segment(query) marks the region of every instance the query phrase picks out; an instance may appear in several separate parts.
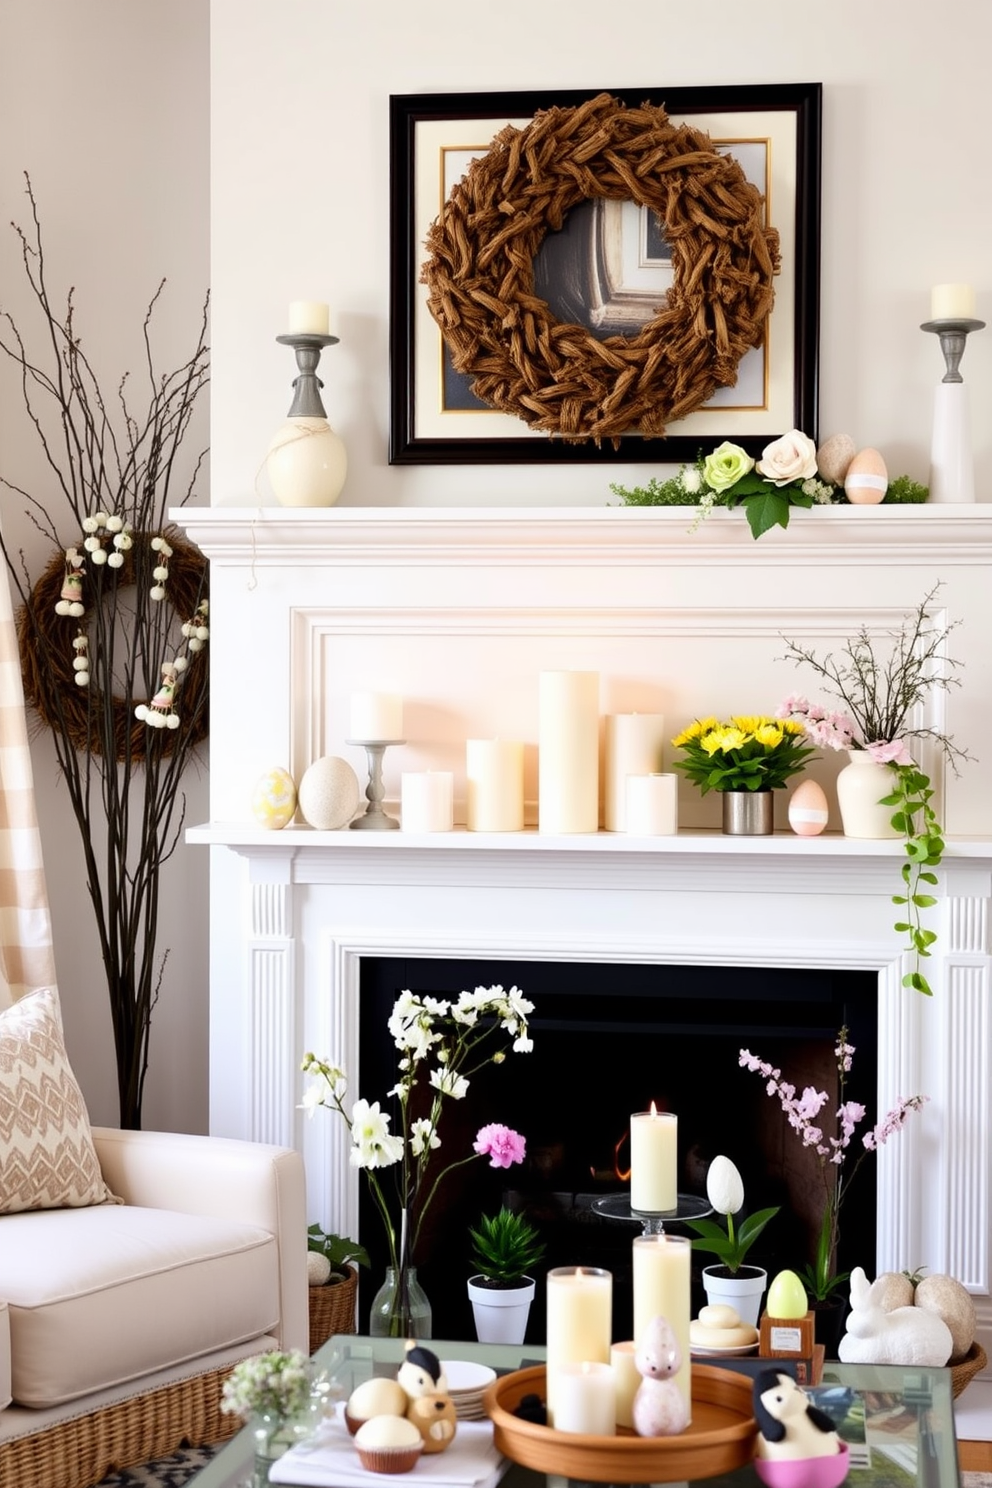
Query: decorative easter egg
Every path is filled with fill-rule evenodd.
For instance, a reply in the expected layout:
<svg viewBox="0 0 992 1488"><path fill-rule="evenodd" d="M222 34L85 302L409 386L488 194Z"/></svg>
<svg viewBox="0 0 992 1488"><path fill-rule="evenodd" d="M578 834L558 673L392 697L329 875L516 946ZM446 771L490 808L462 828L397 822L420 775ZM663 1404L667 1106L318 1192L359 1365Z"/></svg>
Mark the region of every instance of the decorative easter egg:
<svg viewBox="0 0 992 1488"><path fill-rule="evenodd" d="M259 824L268 829L277 830L286 826L295 813L297 805L296 786L290 774L284 768L274 767L260 777L253 788L250 803L252 814Z"/></svg>
<svg viewBox="0 0 992 1488"><path fill-rule="evenodd" d="M305 772L299 786L299 808L304 818L312 827L322 830L338 830L350 821L358 806L360 793L358 777L349 762L338 757L326 756L316 760Z"/></svg>
<svg viewBox="0 0 992 1488"><path fill-rule="evenodd" d="M828 822L829 812L826 794L820 785L812 779L800 781L790 798L788 808L788 821L794 833L800 836L814 836L820 834L825 828Z"/></svg>
<svg viewBox="0 0 992 1488"><path fill-rule="evenodd" d="M807 1295L802 1282L797 1274L790 1270L783 1270L774 1277L768 1289L766 1308L768 1316L777 1319L795 1319L805 1317L808 1307Z"/></svg>
<svg viewBox="0 0 992 1488"><path fill-rule="evenodd" d="M856 447L851 437L845 434L835 434L826 439L818 448L816 454L817 471L823 479L837 485L843 485L848 469L856 453Z"/></svg>
<svg viewBox="0 0 992 1488"><path fill-rule="evenodd" d="M888 483L887 467L880 453L876 449L866 448L857 453L849 464L844 480L844 488L848 501L853 504L878 504L884 499Z"/></svg>

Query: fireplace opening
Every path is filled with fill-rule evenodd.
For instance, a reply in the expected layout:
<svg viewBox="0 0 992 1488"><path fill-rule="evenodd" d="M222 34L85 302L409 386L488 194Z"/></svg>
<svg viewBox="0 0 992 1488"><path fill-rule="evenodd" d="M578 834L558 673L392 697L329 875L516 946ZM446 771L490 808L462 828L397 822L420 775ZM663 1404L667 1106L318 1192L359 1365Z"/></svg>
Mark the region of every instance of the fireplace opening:
<svg viewBox="0 0 992 1488"><path fill-rule="evenodd" d="M632 1330L631 1255L636 1222L599 1215L595 1199L627 1192L629 1115L655 1106L678 1114L678 1192L704 1197L707 1164L720 1153L732 1158L744 1178L745 1214L775 1204L781 1209L746 1257L774 1274L785 1266L800 1271L813 1256L822 1207L822 1183L815 1155L803 1146L760 1076L739 1066L741 1047L774 1065L801 1092L808 1084L827 1091L832 1112L837 1097L836 1034L843 1025L856 1051L845 1095L866 1105L868 1115L852 1141L847 1172L861 1149L860 1133L876 1120L877 976L867 971L460 960L381 957L361 959L358 1072L353 1092L393 1110L387 1091L396 1083L398 1053L386 1029L393 1002L403 989L445 998L475 986L516 985L535 1006L530 1020L535 1049L477 1072L465 1100L444 1103L438 1168L468 1153L479 1126L499 1120L525 1134L528 1154L521 1166L497 1171L479 1158L444 1178L425 1221L415 1262L432 1306L435 1338L473 1338L474 1328L466 1287L470 1269L468 1226L505 1204L530 1216L547 1244L526 1338L538 1344L545 1336L543 1275L554 1265L605 1266L614 1275L614 1339L628 1338ZM873 1260L875 1252L875 1157L869 1154L843 1202L839 1269ZM370 1253L372 1268L360 1290L359 1328L367 1329L368 1307L388 1263L381 1219L362 1181L359 1186L359 1237ZM718 1258L697 1251L693 1265L693 1313L704 1304L701 1269Z"/></svg>

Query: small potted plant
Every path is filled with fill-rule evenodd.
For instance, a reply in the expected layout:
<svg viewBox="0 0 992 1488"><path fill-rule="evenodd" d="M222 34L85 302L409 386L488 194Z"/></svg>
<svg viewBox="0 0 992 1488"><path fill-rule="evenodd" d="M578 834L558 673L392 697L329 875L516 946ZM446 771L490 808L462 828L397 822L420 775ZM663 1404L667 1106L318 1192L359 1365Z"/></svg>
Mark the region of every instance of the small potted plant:
<svg viewBox="0 0 992 1488"><path fill-rule="evenodd" d="M763 1268L744 1264L744 1258L753 1243L779 1211L777 1207L763 1209L749 1216L735 1229L733 1216L744 1206L743 1181L734 1163L726 1156L716 1156L711 1163L707 1175L707 1197L714 1211L725 1216L726 1224L722 1226L710 1219L684 1222L698 1235L691 1243L694 1250L708 1251L718 1257L719 1263L703 1268L703 1285L710 1303L722 1302L734 1307L743 1322L757 1325L761 1302L767 1281L767 1273Z"/></svg>
<svg viewBox="0 0 992 1488"><path fill-rule="evenodd" d="M357 1265L370 1265L366 1249L352 1239L324 1231L316 1222L307 1229L308 1295L310 1327L309 1343L311 1355L333 1334L354 1333L358 1276Z"/></svg>
<svg viewBox="0 0 992 1488"><path fill-rule="evenodd" d="M531 1302L535 1293L535 1279L527 1273L543 1258L546 1247L537 1230L524 1215L504 1206L493 1216L482 1215L477 1228L469 1227L474 1273L468 1282L478 1340L482 1342L523 1343Z"/></svg>

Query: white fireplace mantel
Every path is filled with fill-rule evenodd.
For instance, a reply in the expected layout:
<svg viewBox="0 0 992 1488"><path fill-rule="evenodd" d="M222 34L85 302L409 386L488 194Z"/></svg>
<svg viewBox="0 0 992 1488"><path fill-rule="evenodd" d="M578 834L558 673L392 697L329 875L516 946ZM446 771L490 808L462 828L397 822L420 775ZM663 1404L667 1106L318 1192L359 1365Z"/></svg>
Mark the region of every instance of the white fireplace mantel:
<svg viewBox="0 0 992 1488"><path fill-rule="evenodd" d="M861 624L882 635L939 582L935 607L949 625L964 685L936 698L925 719L975 750L992 734L992 584L992 507L837 508L794 513L789 528L753 541L741 514L717 512L694 534L686 511L667 509L338 509L316 512L218 508L173 513L211 560L211 821L187 833L211 852L211 1124L213 1131L299 1144L306 1156L312 1218L354 1233L358 1194L340 1123L302 1120L298 1060L306 1047L342 1060L357 1089L359 969L364 956L859 968L879 976L879 1111L903 1094L926 1093L930 1103L879 1155L877 1270L924 1265L959 1276L975 1294L986 1344L992 1343L989 1111L992 1107L989 910L992 899L992 798L981 763L949 777L928 757L949 842L931 921L939 937L928 969L932 999L903 989L904 942L892 929L901 844L849 841L832 826L822 837L723 838L714 802L682 787L678 837L647 841L605 833L552 839L536 831L536 676L542 667L584 667L600 672L602 712L663 711L675 731L702 713L771 711L785 691L817 689L782 661L783 635L827 651ZM253 781L277 763L299 776L322 754L348 758L364 782L364 752L347 744L348 695L367 687L402 693L407 743L386 751L386 808L395 812L402 769L451 768L456 775L456 821L464 819L464 739L500 735L527 740L528 831L505 835L318 832L301 825L270 833L254 824L247 806ZM812 765L830 795L839 761Z"/></svg>

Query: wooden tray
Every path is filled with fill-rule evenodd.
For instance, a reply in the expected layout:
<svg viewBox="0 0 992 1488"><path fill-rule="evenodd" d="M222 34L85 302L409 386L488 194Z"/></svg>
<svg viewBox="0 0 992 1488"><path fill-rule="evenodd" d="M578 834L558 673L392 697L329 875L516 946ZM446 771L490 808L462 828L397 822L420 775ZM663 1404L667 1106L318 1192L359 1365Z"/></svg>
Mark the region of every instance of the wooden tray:
<svg viewBox="0 0 992 1488"><path fill-rule="evenodd" d="M493 1422L495 1446L508 1458L525 1467L580 1480L621 1484L699 1479L732 1471L752 1461L757 1427L752 1411L753 1380L746 1374L707 1365L692 1364L692 1422L685 1432L671 1437L645 1438L623 1430L612 1436L592 1436L563 1432L522 1420L512 1413L526 1395L535 1394L545 1400L545 1366L530 1367L501 1377L486 1390L482 1403Z"/></svg>

